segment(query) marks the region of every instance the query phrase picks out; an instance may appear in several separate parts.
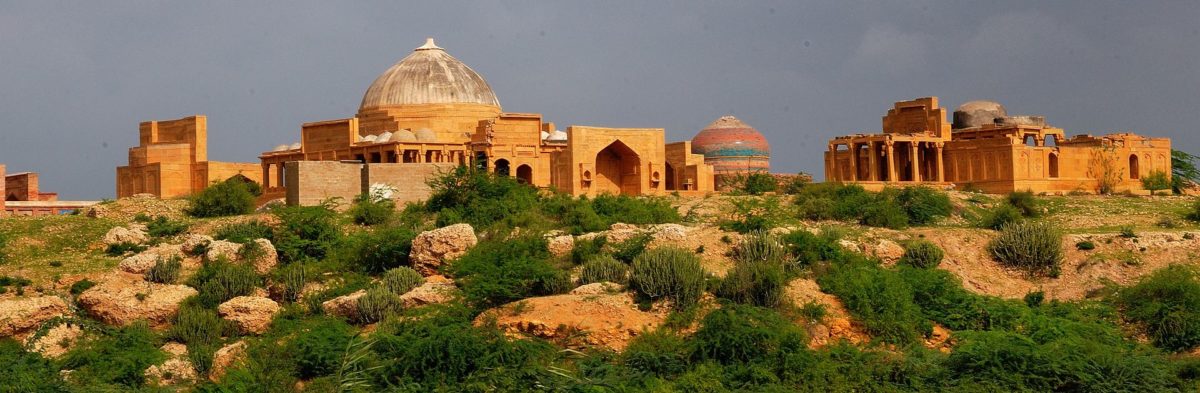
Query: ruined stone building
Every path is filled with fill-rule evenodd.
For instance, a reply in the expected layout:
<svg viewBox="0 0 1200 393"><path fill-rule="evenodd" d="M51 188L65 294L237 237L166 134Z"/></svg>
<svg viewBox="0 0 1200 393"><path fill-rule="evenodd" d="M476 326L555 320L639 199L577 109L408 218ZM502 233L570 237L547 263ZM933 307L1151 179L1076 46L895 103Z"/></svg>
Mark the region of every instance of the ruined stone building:
<svg viewBox="0 0 1200 393"><path fill-rule="evenodd" d="M117 168L116 192L119 199L142 193L152 194L162 198L186 196L200 191L214 183L238 176L261 184L261 173L259 164L214 162L207 160L207 117L200 115L173 120L142 122L139 126L139 145L128 150L128 165Z"/></svg>
<svg viewBox="0 0 1200 393"><path fill-rule="evenodd" d="M5 174L5 165L0 165L0 176L4 181L0 183L0 212L0 216L36 216L66 214L96 203L96 201L59 201L57 193L40 191L39 174L34 172L24 172Z"/></svg>
<svg viewBox="0 0 1200 393"><path fill-rule="evenodd" d="M845 135L830 140L825 157L825 174L827 181L850 182L877 189L889 185L924 184L979 190L990 193L1003 193L1029 190L1040 193L1097 192L1103 178L1117 191L1143 192L1141 178L1159 170L1170 176L1171 169L1170 140L1123 133L1102 136L1082 135L1066 138L1064 130L1047 125L1042 116L1010 116L1002 105L989 101L974 101L963 104L954 111L952 124L947 121L945 109L939 107L936 96L896 103L882 119L882 133Z"/></svg>

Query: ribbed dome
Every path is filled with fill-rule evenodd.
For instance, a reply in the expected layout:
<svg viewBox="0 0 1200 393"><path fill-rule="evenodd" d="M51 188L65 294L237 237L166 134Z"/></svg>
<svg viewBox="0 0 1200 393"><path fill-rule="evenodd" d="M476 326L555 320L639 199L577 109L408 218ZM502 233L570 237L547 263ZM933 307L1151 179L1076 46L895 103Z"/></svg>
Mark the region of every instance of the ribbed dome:
<svg viewBox="0 0 1200 393"><path fill-rule="evenodd" d="M413 53L398 62L378 77L367 90L363 98L360 109L367 109L400 105L427 104L466 103L489 105L499 107L498 99L486 81L472 69L444 51L430 37L423 46L415 49Z"/></svg>
<svg viewBox="0 0 1200 393"><path fill-rule="evenodd" d="M997 118L1007 117L1007 113L1004 106L995 101L981 100L974 100L961 105L953 112L953 129L957 129L978 127L985 124L993 124Z"/></svg>
<svg viewBox="0 0 1200 393"><path fill-rule="evenodd" d="M717 174L736 172L757 171L764 171L769 170L770 147L765 137L755 129L733 116L722 116L699 132L692 140L692 147L693 153L704 154L706 163L712 164Z"/></svg>

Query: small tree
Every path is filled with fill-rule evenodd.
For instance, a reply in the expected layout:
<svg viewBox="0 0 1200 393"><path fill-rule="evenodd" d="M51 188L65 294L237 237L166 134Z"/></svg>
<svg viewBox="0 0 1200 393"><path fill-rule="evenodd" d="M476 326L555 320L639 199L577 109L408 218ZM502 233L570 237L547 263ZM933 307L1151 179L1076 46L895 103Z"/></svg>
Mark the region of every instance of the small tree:
<svg viewBox="0 0 1200 393"><path fill-rule="evenodd" d="M1111 146L1102 146L1094 149L1089 160L1089 165L1088 176L1098 180L1097 191L1100 194L1110 194L1114 192L1117 185L1123 181L1125 176L1125 169L1120 165L1115 153L1115 148Z"/></svg>
<svg viewBox="0 0 1200 393"><path fill-rule="evenodd" d="M1196 167L1195 162L1197 156L1178 150L1171 150L1171 157L1172 167L1171 186L1174 193L1181 194L1185 188L1191 187L1200 181L1200 170Z"/></svg>
<svg viewBox="0 0 1200 393"><path fill-rule="evenodd" d="M1166 172L1157 169L1141 179L1143 188L1150 191L1152 196L1159 190L1163 190L1171 188L1171 183Z"/></svg>
<svg viewBox="0 0 1200 393"><path fill-rule="evenodd" d="M765 172L756 172L748 175L745 179L743 186L743 191L752 195L760 195L764 193L776 191L778 183L773 176Z"/></svg>
<svg viewBox="0 0 1200 393"><path fill-rule="evenodd" d="M195 217L215 217L248 214L254 211L255 197L252 187L239 177L234 177L225 181L212 185L191 198L191 205L187 210L188 214Z"/></svg>

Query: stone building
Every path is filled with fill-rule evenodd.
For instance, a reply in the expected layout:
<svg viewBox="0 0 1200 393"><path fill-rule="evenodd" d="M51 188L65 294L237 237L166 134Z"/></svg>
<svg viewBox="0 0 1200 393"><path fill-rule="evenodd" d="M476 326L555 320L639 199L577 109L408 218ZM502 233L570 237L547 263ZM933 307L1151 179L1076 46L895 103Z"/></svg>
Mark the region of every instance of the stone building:
<svg viewBox="0 0 1200 393"><path fill-rule="evenodd" d="M702 155L692 154L688 143L665 144L663 129L606 128L573 126L562 132L539 114L503 112L496 96L484 78L430 40L384 72L367 89L355 117L302 124L299 142L281 145L261 155L261 176L267 196L288 198L289 202L306 203L324 196L341 196L351 189L365 189L376 184L366 177L350 175L374 167L376 172L390 171L397 184L381 184L396 189L423 188L425 179L438 173L430 168L445 168L445 164L471 165L539 187L552 188L576 195L595 195L601 193L652 194L713 191L712 166L704 164ZM356 180L338 187L339 193L319 191L322 176L311 176L304 171L340 171ZM355 167L307 165L308 161L344 161ZM402 171L411 171L414 176L401 176Z"/></svg>
<svg viewBox="0 0 1200 393"><path fill-rule="evenodd" d="M720 186L723 178L757 172L769 173L770 146L765 137L757 130L733 116L722 116L708 125L692 139L693 152L704 155L705 162L714 166L715 182Z"/></svg>
<svg viewBox="0 0 1200 393"><path fill-rule="evenodd" d="M1170 140L1123 133L1102 136L1080 135L1068 139L1062 129L1048 126L1042 116L1010 116L1002 105L989 101L974 101L963 104L953 114L953 124L947 121L945 109L939 107L936 96L895 103L883 118L882 133L840 136L830 140L825 157L825 174L827 181L851 182L878 189L888 185L925 184L975 189L991 193L1031 190L1040 193L1098 192L1104 179L1117 191L1142 192L1141 177L1160 171L1171 176Z"/></svg>
<svg viewBox="0 0 1200 393"><path fill-rule="evenodd" d="M59 201L57 193L40 191L39 174L34 172L24 172L9 174L5 174L5 166L0 164L0 175L4 180L0 185L0 212L0 216L31 216L54 215L70 213L82 208L96 204L96 201Z"/></svg>
<svg viewBox="0 0 1200 393"><path fill-rule="evenodd" d="M139 126L139 146L128 149L128 166L117 167L117 197L122 198L142 193L152 194L162 198L187 196L200 191L215 182L220 182L235 176L241 176L250 181L262 183L260 165L249 163L230 163L207 161L207 119L202 114L174 120L141 122Z"/></svg>

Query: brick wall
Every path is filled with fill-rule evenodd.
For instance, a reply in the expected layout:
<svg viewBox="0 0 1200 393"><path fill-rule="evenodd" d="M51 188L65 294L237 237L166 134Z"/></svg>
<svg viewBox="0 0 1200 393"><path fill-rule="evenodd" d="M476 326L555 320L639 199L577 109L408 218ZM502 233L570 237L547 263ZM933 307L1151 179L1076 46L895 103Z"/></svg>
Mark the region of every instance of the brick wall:
<svg viewBox="0 0 1200 393"><path fill-rule="evenodd" d="M39 201L38 182L38 175L35 173L27 172L4 176L4 199L12 199L18 201Z"/></svg>
<svg viewBox="0 0 1200 393"><path fill-rule="evenodd" d="M376 163L365 165L362 174L361 193L367 193L373 184L387 184L396 190L392 196L398 207L403 207L406 203L423 201L429 198L432 192L427 181L443 173L453 171L457 164L449 163Z"/></svg>
<svg viewBox="0 0 1200 393"><path fill-rule="evenodd" d="M356 163L346 163L334 161L294 161L285 163L286 201L288 205L316 206L331 198L342 198L341 204L348 205L358 195L362 192L362 164Z"/></svg>

